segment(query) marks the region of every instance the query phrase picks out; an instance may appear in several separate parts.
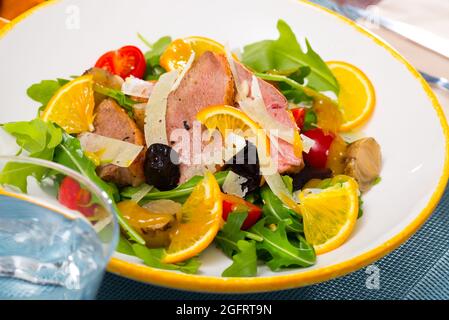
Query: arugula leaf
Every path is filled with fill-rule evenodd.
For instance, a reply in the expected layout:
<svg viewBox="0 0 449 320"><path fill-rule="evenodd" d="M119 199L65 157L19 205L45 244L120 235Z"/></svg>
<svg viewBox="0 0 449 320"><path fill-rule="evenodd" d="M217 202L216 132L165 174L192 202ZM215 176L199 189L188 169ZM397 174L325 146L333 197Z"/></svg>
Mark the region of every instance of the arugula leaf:
<svg viewBox="0 0 449 320"><path fill-rule="evenodd" d="M154 188L142 199L147 200L170 199L179 202L183 203L191 193L193 189L203 178L202 176L194 176L186 182L182 184L171 190L165 191L160 191ZM128 187L122 190L121 195L124 198L132 198L133 195L140 190L140 188ZM214 174L215 178L221 187L229 171L221 171Z"/></svg>
<svg viewBox="0 0 449 320"><path fill-rule="evenodd" d="M373 181L372 186L374 186L378 184L382 181L382 178L379 176Z"/></svg>
<svg viewBox="0 0 449 320"><path fill-rule="evenodd" d="M256 245L254 241L249 241L239 240L237 244L239 252L232 257L233 262L228 268L223 271L222 276L225 277L251 277L257 275L257 262Z"/></svg>
<svg viewBox="0 0 449 320"><path fill-rule="evenodd" d="M240 229L248 215L248 211L235 211L229 214L226 222L221 230L217 235L215 239L217 246L221 248L222 250L227 256L232 257L235 251L239 251L238 244L239 241L245 239L246 234Z"/></svg>
<svg viewBox="0 0 449 320"><path fill-rule="evenodd" d="M278 85L281 92L289 102L293 102L295 104L306 103L308 104L313 101L313 98L307 95L304 91L297 88L294 88L287 84Z"/></svg>
<svg viewBox="0 0 449 320"><path fill-rule="evenodd" d="M358 197L359 204L359 208L358 215L357 219L361 218L363 215L364 214L363 205L364 202L361 196Z"/></svg>
<svg viewBox="0 0 449 320"><path fill-rule="evenodd" d="M66 166L74 170L79 172L93 182L101 189L105 191L112 201L112 205L118 214L118 221L122 228L127 232L131 239L139 243L144 244L145 242L142 238L126 221L118 209L114 200L118 200L119 198L117 187L102 180L96 173L94 163L85 156L81 148L79 140L65 133L64 132L62 143L57 146L54 158L54 161L58 163Z"/></svg>
<svg viewBox="0 0 449 320"><path fill-rule="evenodd" d="M171 37L167 36L162 37L152 44L147 40L140 34L137 36L149 47L149 51L145 52L145 57L147 65L147 69L144 78L147 80L157 80L162 74L166 72L165 69L160 66L160 57L172 41Z"/></svg>
<svg viewBox="0 0 449 320"><path fill-rule="evenodd" d="M287 175L283 175L285 176L281 176L284 183L287 189L290 193L290 195L293 191L293 181L292 177L291 177Z"/></svg>
<svg viewBox="0 0 449 320"><path fill-rule="evenodd" d="M318 119L316 113L311 109L306 109L304 120L303 128L303 132L316 128Z"/></svg>
<svg viewBox="0 0 449 320"><path fill-rule="evenodd" d="M277 228L273 231L265 226L265 218L251 228L250 231L264 238L263 241L255 243L258 251L267 252L269 253L270 257L266 264L271 270L276 271L283 267L291 267L296 266L307 267L312 265L315 263L316 259L315 253L313 247L304 241L301 241L299 246L292 245L287 236L285 222L281 221L277 224Z"/></svg>
<svg viewBox="0 0 449 320"><path fill-rule="evenodd" d="M194 274L197 273L201 263L198 258L192 258L188 260L181 263L173 264L166 264L161 261L165 253L165 250L161 248L157 249L150 249L143 245L139 244L133 244L132 247L136 256L144 261L145 265L156 268L170 270L175 270L190 274Z"/></svg>
<svg viewBox="0 0 449 320"><path fill-rule="evenodd" d="M116 251L124 254L134 256L135 254L131 243L121 234L120 233L118 245L117 246Z"/></svg>
<svg viewBox="0 0 449 320"><path fill-rule="evenodd" d="M287 23L282 20L278 20L277 27L280 37L276 40L266 40L258 42L245 46L242 60L244 64L256 71L264 73L267 72L273 72L285 74L292 74L299 70L300 67L310 67L310 73L306 78L308 81L307 86L319 91L331 91L338 95L339 89L339 85L336 79L326 64L322 59L312 48L308 40L306 39L307 52L303 50L297 40L295 35Z"/></svg>
<svg viewBox="0 0 449 320"><path fill-rule="evenodd" d="M261 189L261 196L264 204L263 209L263 213L264 215L270 223L274 223L276 224L282 221L290 220L292 222L286 226L286 230L290 232L294 232L299 233L303 232L303 226L300 220L300 216L295 212L289 208L273 193L269 187L265 185Z"/></svg>
<svg viewBox="0 0 449 320"><path fill-rule="evenodd" d="M7 123L2 126L4 130L16 138L16 142L20 147L28 152L30 157L38 158L52 161L55 148L62 140L62 130L49 122L45 122L38 118L28 122L27 121ZM17 187L23 192L27 193L27 177L32 176L40 182L49 169L39 166L30 164L9 162L4 167L0 175L0 184L4 184Z"/></svg>
<svg viewBox="0 0 449 320"><path fill-rule="evenodd" d="M55 80L43 80L30 86L27 90L27 95L32 99L40 103L45 106L56 92L58 90L64 85L69 82L69 80L63 79L59 79Z"/></svg>
<svg viewBox="0 0 449 320"><path fill-rule="evenodd" d="M95 83L93 87L94 91L98 93L109 97L117 101L118 104L126 110L128 111L132 111L133 110L133 106L139 102L134 101L128 97L122 92L121 91L106 87L101 85L97 83Z"/></svg>

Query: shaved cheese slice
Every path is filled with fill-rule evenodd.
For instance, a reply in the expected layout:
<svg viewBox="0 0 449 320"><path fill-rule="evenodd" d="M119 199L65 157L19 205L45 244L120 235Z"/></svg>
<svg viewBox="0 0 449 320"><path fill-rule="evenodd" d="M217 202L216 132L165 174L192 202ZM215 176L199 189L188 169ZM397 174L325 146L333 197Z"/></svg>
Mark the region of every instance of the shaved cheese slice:
<svg viewBox="0 0 449 320"><path fill-rule="evenodd" d="M156 143L168 144L166 129L166 117L167 101L169 93L171 92L174 84L178 76L178 72L174 69L173 71L163 74L158 81L153 89L145 110L145 122L144 129L146 145L149 146Z"/></svg>
<svg viewBox="0 0 449 320"><path fill-rule="evenodd" d="M125 94L135 97L145 98L149 98L154 86L154 84L140 79L132 76L131 76L127 78L126 78L125 82L122 84L121 91Z"/></svg>
<svg viewBox="0 0 449 320"><path fill-rule="evenodd" d="M129 167L134 161L143 149L143 146L139 146L134 144L91 133L84 133L78 136L82 150L85 152L89 152L94 154L99 157L100 161L103 163L110 163L122 167Z"/></svg>
<svg viewBox="0 0 449 320"><path fill-rule="evenodd" d="M266 166L261 166L260 169L263 176L270 189L282 202L293 210L300 215L299 205L298 207L298 201L294 199L293 195L288 190L283 180L281 175L277 171L277 170L273 165L272 159L265 159L270 163Z"/></svg>
<svg viewBox="0 0 449 320"><path fill-rule="evenodd" d="M131 200L137 203L141 201L153 188L154 187L145 183L140 186L138 191L132 195Z"/></svg>
<svg viewBox="0 0 449 320"><path fill-rule="evenodd" d="M234 195L242 198L246 195L248 191L248 187L244 187L242 186L246 181L247 183L248 179L235 173L231 170L226 177L223 183L222 189L224 193Z"/></svg>
<svg viewBox="0 0 449 320"><path fill-rule="evenodd" d="M309 153L310 149L314 146L315 143L316 142L303 134L300 135L302 140L303 150L305 153Z"/></svg>
<svg viewBox="0 0 449 320"><path fill-rule="evenodd" d="M237 93L236 96L236 100L237 102L241 101L246 98L247 98L249 91L248 85L246 82L246 87L244 87L244 83L241 82L239 78L237 70L234 59L230 50L229 45L227 42L225 45L225 52L226 56L234 81Z"/></svg>
<svg viewBox="0 0 449 320"><path fill-rule="evenodd" d="M178 77L171 90L171 91L175 91L179 86L182 80L188 71L191 67L195 58L195 52L192 52L186 64Z"/></svg>

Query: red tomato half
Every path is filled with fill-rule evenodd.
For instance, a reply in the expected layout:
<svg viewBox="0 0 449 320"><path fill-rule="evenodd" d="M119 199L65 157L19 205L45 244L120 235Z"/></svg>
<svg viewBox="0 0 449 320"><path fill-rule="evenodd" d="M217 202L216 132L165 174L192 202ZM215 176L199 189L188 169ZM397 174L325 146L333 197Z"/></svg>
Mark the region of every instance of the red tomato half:
<svg viewBox="0 0 449 320"><path fill-rule="evenodd" d="M296 109L291 109L292 114L299 129L303 130L303 127L305 119L305 115L306 111L305 108L294 108Z"/></svg>
<svg viewBox="0 0 449 320"><path fill-rule="evenodd" d="M302 153L306 164L312 167L317 168L325 168L326 166L328 156L330 147L334 139L334 136L330 134L325 134L321 129L317 128L305 132L304 135L311 139L315 142L314 144L308 153Z"/></svg>
<svg viewBox="0 0 449 320"><path fill-rule="evenodd" d="M86 190L81 188L80 184L75 180L69 177L65 177L62 181L59 189L58 198L59 202L63 205L70 209L79 211L87 217L93 216L95 212L96 206L95 204L91 204L91 196L90 192Z"/></svg>
<svg viewBox="0 0 449 320"><path fill-rule="evenodd" d="M262 214L262 209L259 207L249 202L248 202L241 198L233 195L223 194L223 211L222 218L226 221L230 213L231 213L239 206L246 206L248 209L248 215L243 224L242 227L243 230L247 230L257 222L261 218Z"/></svg>
<svg viewBox="0 0 449 320"><path fill-rule="evenodd" d="M118 75L124 79L132 75L133 76L142 79L144 75L146 68L146 61L144 56L140 49L134 46L125 46L115 51L110 51L102 55L98 60L95 65L95 67L101 68L105 69L114 74Z"/></svg>

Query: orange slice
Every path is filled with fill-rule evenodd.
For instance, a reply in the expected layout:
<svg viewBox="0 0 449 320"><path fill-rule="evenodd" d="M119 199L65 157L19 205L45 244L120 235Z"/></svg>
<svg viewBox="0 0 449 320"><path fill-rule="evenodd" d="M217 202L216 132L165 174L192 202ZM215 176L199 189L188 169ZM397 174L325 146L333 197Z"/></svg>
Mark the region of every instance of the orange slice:
<svg viewBox="0 0 449 320"><path fill-rule="evenodd" d="M256 138L255 144L259 153L259 157L267 156L268 157L270 153L270 145L268 137L262 127L250 118L242 111L234 107L226 105L217 105L208 107L200 111L197 115L197 120L207 128L210 130L216 129L221 133L224 138L226 138L230 132L235 132L244 136L247 137L251 136ZM261 153L260 150L266 150L265 154Z"/></svg>
<svg viewBox="0 0 449 320"><path fill-rule="evenodd" d="M163 259L163 263L175 263L183 261L197 255L209 246L213 241L222 224L222 198L220 188L215 178L210 172L206 172L204 178L193 190L189 197L183 205L181 210L182 216L181 222L177 224L176 228L172 234L171 242Z"/></svg>
<svg viewBox="0 0 449 320"><path fill-rule="evenodd" d="M165 70L169 71L177 69L183 69L188 61L190 57L193 52L195 53L195 59L199 58L204 52L209 51L220 53L225 53L224 46L217 42L211 39L203 37L195 36L174 40L167 48L161 56L160 59L160 64Z"/></svg>
<svg viewBox="0 0 449 320"><path fill-rule="evenodd" d="M349 176L339 175L326 182L331 186L324 189L305 189L299 193L300 209L303 217L304 231L306 240L314 246L316 254L322 254L335 249L345 242L352 232L358 217L359 205L358 197L359 193L357 182Z"/></svg>
<svg viewBox="0 0 449 320"><path fill-rule="evenodd" d="M371 82L365 74L358 68L348 63L339 61L332 61L327 63L340 85L339 101L343 118L343 122L340 127L340 131L347 131L359 127L367 122L373 113L376 101L376 97L374 88Z"/></svg>
<svg viewBox="0 0 449 320"><path fill-rule="evenodd" d="M86 75L75 79L66 84L56 92L47 105L41 116L44 121L50 121L56 123L68 133L71 134L84 132L93 130L93 118L94 103L93 80L92 75Z"/></svg>

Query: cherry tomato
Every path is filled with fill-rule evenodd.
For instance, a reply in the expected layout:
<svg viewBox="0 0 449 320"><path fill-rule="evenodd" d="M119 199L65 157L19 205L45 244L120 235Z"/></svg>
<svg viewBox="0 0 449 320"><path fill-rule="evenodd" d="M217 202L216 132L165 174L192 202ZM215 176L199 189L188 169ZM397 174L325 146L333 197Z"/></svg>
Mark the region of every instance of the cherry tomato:
<svg viewBox="0 0 449 320"><path fill-rule="evenodd" d="M58 198L59 202L65 206L70 209L79 211L87 217L93 216L95 212L96 206L95 204L91 204L91 196L90 192L86 190L81 188L80 184L75 180L69 177L65 177L62 181L59 189Z"/></svg>
<svg viewBox="0 0 449 320"><path fill-rule="evenodd" d="M69 177L65 177L62 181L59 190L58 198L60 203L67 207L68 208L74 210L77 208L77 199L79 192L81 188L78 182L75 180Z"/></svg>
<svg viewBox="0 0 449 320"><path fill-rule="evenodd" d="M257 222L261 218L262 214L262 209L259 207L249 202L248 202L241 198L233 195L223 194L223 219L226 221L230 213L231 213L239 206L244 206L248 208L248 215L243 224L242 227L243 230L247 230Z"/></svg>
<svg viewBox="0 0 449 320"><path fill-rule="evenodd" d="M325 134L320 128L316 128L305 132L304 134L315 142L309 152L303 154L305 162L308 165L315 168L325 168L327 161L330 147L335 137L331 134Z"/></svg>
<svg viewBox="0 0 449 320"><path fill-rule="evenodd" d="M298 127L298 128L302 130L304 125L306 110L303 108L294 108L296 109L291 109L293 116Z"/></svg>
<svg viewBox="0 0 449 320"><path fill-rule="evenodd" d="M142 79L144 75L146 68L146 61L144 56L142 52L137 47L133 46L125 46L117 50L108 52L102 55L98 60L95 65L95 67L101 68L105 69L114 74L118 75L124 79L132 75L133 76Z"/></svg>

